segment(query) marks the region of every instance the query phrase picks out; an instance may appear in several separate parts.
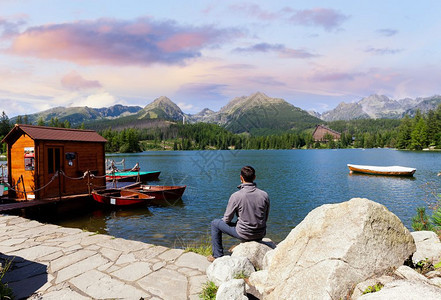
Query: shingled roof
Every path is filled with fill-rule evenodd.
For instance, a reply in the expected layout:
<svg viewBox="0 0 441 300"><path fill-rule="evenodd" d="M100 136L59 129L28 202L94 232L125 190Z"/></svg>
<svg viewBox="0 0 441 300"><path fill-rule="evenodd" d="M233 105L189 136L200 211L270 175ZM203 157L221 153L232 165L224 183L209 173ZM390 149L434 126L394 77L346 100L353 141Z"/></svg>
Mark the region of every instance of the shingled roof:
<svg viewBox="0 0 441 300"><path fill-rule="evenodd" d="M20 124L16 124L12 130L6 135L2 141L8 143L8 144L12 142L24 133L26 134L34 140L44 140L67 141L96 142L101 142L105 143L107 140L100 135L96 131L90 130L83 130L66 128L62 128L39 126Z"/></svg>
<svg viewBox="0 0 441 300"><path fill-rule="evenodd" d="M314 131L312 136L313 136L314 141L327 141L324 139L327 133L328 134L333 135L334 139L339 139L341 135L340 133L327 127L323 125L317 125Z"/></svg>

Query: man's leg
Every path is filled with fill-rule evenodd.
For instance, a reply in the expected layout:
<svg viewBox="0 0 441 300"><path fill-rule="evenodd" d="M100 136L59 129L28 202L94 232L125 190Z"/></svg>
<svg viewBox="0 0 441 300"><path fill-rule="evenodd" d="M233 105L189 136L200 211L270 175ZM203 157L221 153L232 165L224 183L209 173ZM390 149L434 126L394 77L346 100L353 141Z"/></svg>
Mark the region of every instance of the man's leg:
<svg viewBox="0 0 441 300"><path fill-rule="evenodd" d="M233 237L237 238L241 240L241 238L237 235L236 228L237 227L226 224L223 220L219 219L216 219L211 222L212 250L214 259L220 257L224 255L222 241L222 233L225 233Z"/></svg>

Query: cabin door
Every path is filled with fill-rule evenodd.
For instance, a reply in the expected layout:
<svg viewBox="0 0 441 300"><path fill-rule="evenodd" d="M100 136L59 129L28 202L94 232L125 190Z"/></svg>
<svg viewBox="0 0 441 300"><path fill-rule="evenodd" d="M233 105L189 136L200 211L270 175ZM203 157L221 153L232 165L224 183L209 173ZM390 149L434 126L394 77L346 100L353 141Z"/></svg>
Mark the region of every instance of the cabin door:
<svg viewBox="0 0 441 300"><path fill-rule="evenodd" d="M64 179L63 175L59 174L59 176L54 178L54 176L59 170L64 171L63 159L63 155L64 149L60 146L48 146L46 149L47 160L46 161L47 166L46 167L47 172L46 173L46 184L53 180L46 189L44 194L49 197L58 196L64 192Z"/></svg>

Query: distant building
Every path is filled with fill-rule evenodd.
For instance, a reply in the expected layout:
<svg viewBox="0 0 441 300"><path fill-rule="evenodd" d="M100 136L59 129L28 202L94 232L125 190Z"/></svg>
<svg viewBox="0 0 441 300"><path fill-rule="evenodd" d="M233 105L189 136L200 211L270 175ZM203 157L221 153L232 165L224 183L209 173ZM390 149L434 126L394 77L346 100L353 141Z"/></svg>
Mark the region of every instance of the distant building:
<svg viewBox="0 0 441 300"><path fill-rule="evenodd" d="M328 141L327 138L329 135L332 136L334 141L336 141L340 139L341 135L342 134L338 132L327 127L323 125L317 125L313 133L313 140L316 142L326 142Z"/></svg>

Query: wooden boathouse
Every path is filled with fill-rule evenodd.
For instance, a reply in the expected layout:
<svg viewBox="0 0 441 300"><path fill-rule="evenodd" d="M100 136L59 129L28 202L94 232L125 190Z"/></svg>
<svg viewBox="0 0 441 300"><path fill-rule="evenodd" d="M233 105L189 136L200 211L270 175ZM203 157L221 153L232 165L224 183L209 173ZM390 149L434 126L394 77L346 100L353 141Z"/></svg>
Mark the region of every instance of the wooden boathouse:
<svg viewBox="0 0 441 300"><path fill-rule="evenodd" d="M328 138L332 138L335 141L339 140L341 136L342 135L338 132L327 127L323 125L317 125L313 133L313 140L316 142L328 142Z"/></svg>
<svg viewBox="0 0 441 300"><path fill-rule="evenodd" d="M89 188L105 186L105 146L106 140L96 132L92 130L84 130L38 126L18 124L1 141L7 143L8 163L8 183L17 192L11 191L16 200L23 200L44 199L89 193Z"/></svg>

